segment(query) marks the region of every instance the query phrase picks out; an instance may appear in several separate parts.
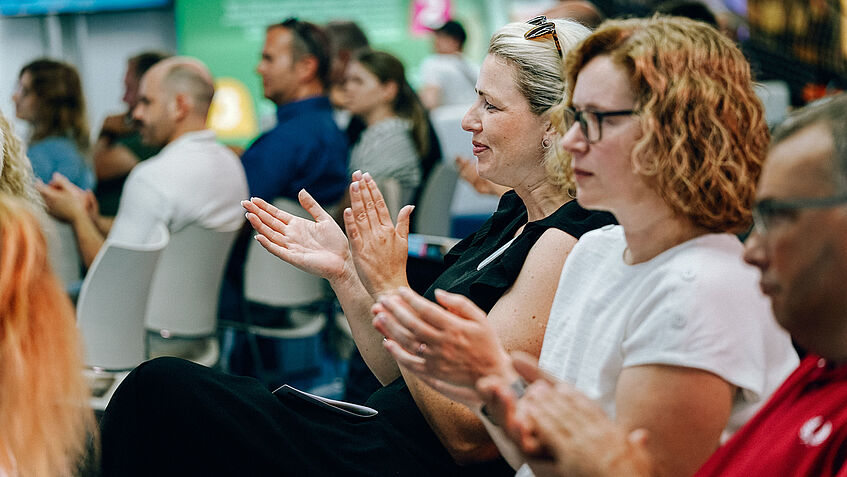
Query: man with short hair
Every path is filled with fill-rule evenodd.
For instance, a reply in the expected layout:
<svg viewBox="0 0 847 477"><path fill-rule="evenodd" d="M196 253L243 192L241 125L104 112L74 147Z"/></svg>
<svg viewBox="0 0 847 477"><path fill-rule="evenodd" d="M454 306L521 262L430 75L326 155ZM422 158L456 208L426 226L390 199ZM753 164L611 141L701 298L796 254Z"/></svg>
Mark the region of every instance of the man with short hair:
<svg viewBox="0 0 847 477"><path fill-rule="evenodd" d="M754 213L755 230L745 244L744 259L761 270L760 288L771 300L775 319L808 354L765 405L701 467L694 477L789 476L796 477L847 476L847 287L847 95L843 94L806 108L792 116L775 131L760 181ZM516 368L528 381L535 381L518 402L506 383L483 383L493 393L488 397L514 439L536 449L545 449L555 463L557 475L580 476L652 476L650 458L645 446L650 437L642 428L629 433L608 419L595 403L568 385L541 375L537 367L525 358L516 357Z"/></svg>
<svg viewBox="0 0 847 477"><path fill-rule="evenodd" d="M212 76L203 64L196 59L175 57L159 62L146 73L141 80L138 103L133 111L133 117L140 122L140 132L145 143L164 147L160 153L135 167L128 177L114 223L100 216L93 195L75 186L59 174L47 185L40 185L39 189L51 215L72 225L75 232L83 263L89 267L106 238L124 243L145 244L156 223L165 223L172 234L192 224L212 230L231 231L241 226L244 216L239 202L248 197L247 183L243 169L236 155L216 141L214 133L206 128L206 119L214 91Z"/></svg>
<svg viewBox="0 0 847 477"><path fill-rule="evenodd" d="M108 116L104 121L92 153L94 168L97 181L94 191L102 216L116 216L121 194L127 177L134 166L158 153L162 147L144 144L141 138L137 122L131 117L138 100L138 90L141 78L153 65L170 56L162 52L151 51L138 54L128 59L124 80L123 102L127 105L127 113Z"/></svg>
<svg viewBox="0 0 847 477"><path fill-rule="evenodd" d="M246 172L250 195L262 198L270 202L279 197L297 200L300 189L306 189L324 207L332 206L340 200L348 183L347 171L348 145L346 138L333 119L333 111L326 93L330 70L329 42L324 32L314 24L291 18L267 28L265 44L256 71L261 76L265 97L277 104L276 126L258 137L242 155L242 163ZM220 320L241 321L244 264L252 230L244 220L245 227L234 246L225 275L219 310Z"/></svg>
<svg viewBox="0 0 847 477"><path fill-rule="evenodd" d="M428 57L423 61L420 68L422 80L422 84L419 94L421 101L429 111L440 106L457 104L462 105L472 103L476 98L475 86L478 72L462 55L463 49L467 36L463 26L457 21L451 19L433 31L433 49L435 54Z"/></svg>

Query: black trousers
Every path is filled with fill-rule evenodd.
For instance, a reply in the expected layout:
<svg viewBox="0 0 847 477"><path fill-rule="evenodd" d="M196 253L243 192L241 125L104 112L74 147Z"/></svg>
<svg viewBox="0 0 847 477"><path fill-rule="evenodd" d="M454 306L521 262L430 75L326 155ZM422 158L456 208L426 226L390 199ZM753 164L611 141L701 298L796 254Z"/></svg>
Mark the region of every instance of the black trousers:
<svg viewBox="0 0 847 477"><path fill-rule="evenodd" d="M514 471L502 460L466 467L455 464L414 406L414 412L386 411L372 417L347 416L292 396L276 396L253 378L227 375L177 358L160 358L142 364L128 376L111 401L101 421L102 476L175 475L230 475L234 476L289 475L364 476L513 475ZM411 432L423 424L425 431Z"/></svg>

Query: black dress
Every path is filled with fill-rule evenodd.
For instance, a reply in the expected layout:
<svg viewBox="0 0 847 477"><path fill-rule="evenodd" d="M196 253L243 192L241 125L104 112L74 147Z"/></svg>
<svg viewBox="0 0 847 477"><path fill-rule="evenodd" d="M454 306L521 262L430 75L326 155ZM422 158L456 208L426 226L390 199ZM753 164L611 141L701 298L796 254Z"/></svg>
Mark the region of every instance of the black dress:
<svg viewBox="0 0 847 477"><path fill-rule="evenodd" d="M150 475L315 475L373 476L388 475L418 476L449 475L511 476L515 472L501 459L468 467L456 464L425 421L401 377L373 394L367 404L380 412L374 417L362 417L342 414L291 396L278 396L268 392L261 383L251 378L226 375L179 359L160 358L141 365L127 377L111 401L101 422L103 476ZM547 218L529 224L502 254L479 271L477 265L513 238L518 228L526 223L526 208L514 192L504 194L497 211L475 234L456 245L446 258L447 268L426 294L431 299L436 288L464 294L487 312L514 282L531 247L548 227L558 228L575 237L615 221L609 214L585 211L572 200Z"/></svg>

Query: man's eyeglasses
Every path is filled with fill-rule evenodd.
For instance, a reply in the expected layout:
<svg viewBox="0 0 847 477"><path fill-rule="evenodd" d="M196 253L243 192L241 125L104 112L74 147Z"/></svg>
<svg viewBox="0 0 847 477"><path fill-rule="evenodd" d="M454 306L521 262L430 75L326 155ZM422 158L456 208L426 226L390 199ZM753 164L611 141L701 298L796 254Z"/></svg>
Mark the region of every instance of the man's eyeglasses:
<svg viewBox="0 0 847 477"><path fill-rule="evenodd" d="M578 110L568 107L564 107L564 121L565 131L569 130L577 121L580 125L581 131L588 143L592 144L598 142L602 137L602 125L604 118L609 117L631 115L638 111L632 110L604 111L598 111Z"/></svg>
<svg viewBox="0 0 847 477"><path fill-rule="evenodd" d="M547 21L546 16L540 15L527 21L530 25L537 25L525 33L524 38L528 40L532 40L549 36L553 38L557 50L561 58L563 58L563 52L556 31L555 23Z"/></svg>
<svg viewBox="0 0 847 477"><path fill-rule="evenodd" d="M752 213L755 228L760 235L765 235L767 231L782 222L793 219L799 210L821 208L827 208L847 204L847 193L835 196L820 198L769 199L765 199L757 203L754 207Z"/></svg>

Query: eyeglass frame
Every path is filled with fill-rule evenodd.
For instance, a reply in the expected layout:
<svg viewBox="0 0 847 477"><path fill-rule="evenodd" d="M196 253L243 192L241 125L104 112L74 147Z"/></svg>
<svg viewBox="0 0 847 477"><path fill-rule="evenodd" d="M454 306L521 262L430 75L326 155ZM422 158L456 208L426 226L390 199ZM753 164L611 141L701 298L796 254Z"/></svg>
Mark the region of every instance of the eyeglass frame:
<svg viewBox="0 0 847 477"><path fill-rule="evenodd" d="M598 142L602 139L602 128L603 120L607 117L623 116L636 114L640 111L632 109L626 110L604 111L580 110L570 107L564 107L566 131L570 129L575 123L579 123L581 131L586 141L590 144L594 144ZM597 118L597 138L593 139L589 136L588 125L584 118L585 113L593 115ZM573 121L568 125L568 115L573 116Z"/></svg>
<svg viewBox="0 0 847 477"><path fill-rule="evenodd" d="M546 15L539 15L527 21L528 24L535 25L535 27L524 33L524 38L528 40L533 40L545 37L549 35L553 38L555 45L561 59L563 59L563 51L557 35L556 27L554 22L548 21Z"/></svg>
<svg viewBox="0 0 847 477"><path fill-rule="evenodd" d="M768 198L757 202L752 209L752 213L754 228L759 235L766 235L768 232L768 228L773 228L773 220L779 215L783 216L790 212L795 212L803 210L829 208L847 204L847 193L843 193L835 196L816 198L796 198L782 199Z"/></svg>

